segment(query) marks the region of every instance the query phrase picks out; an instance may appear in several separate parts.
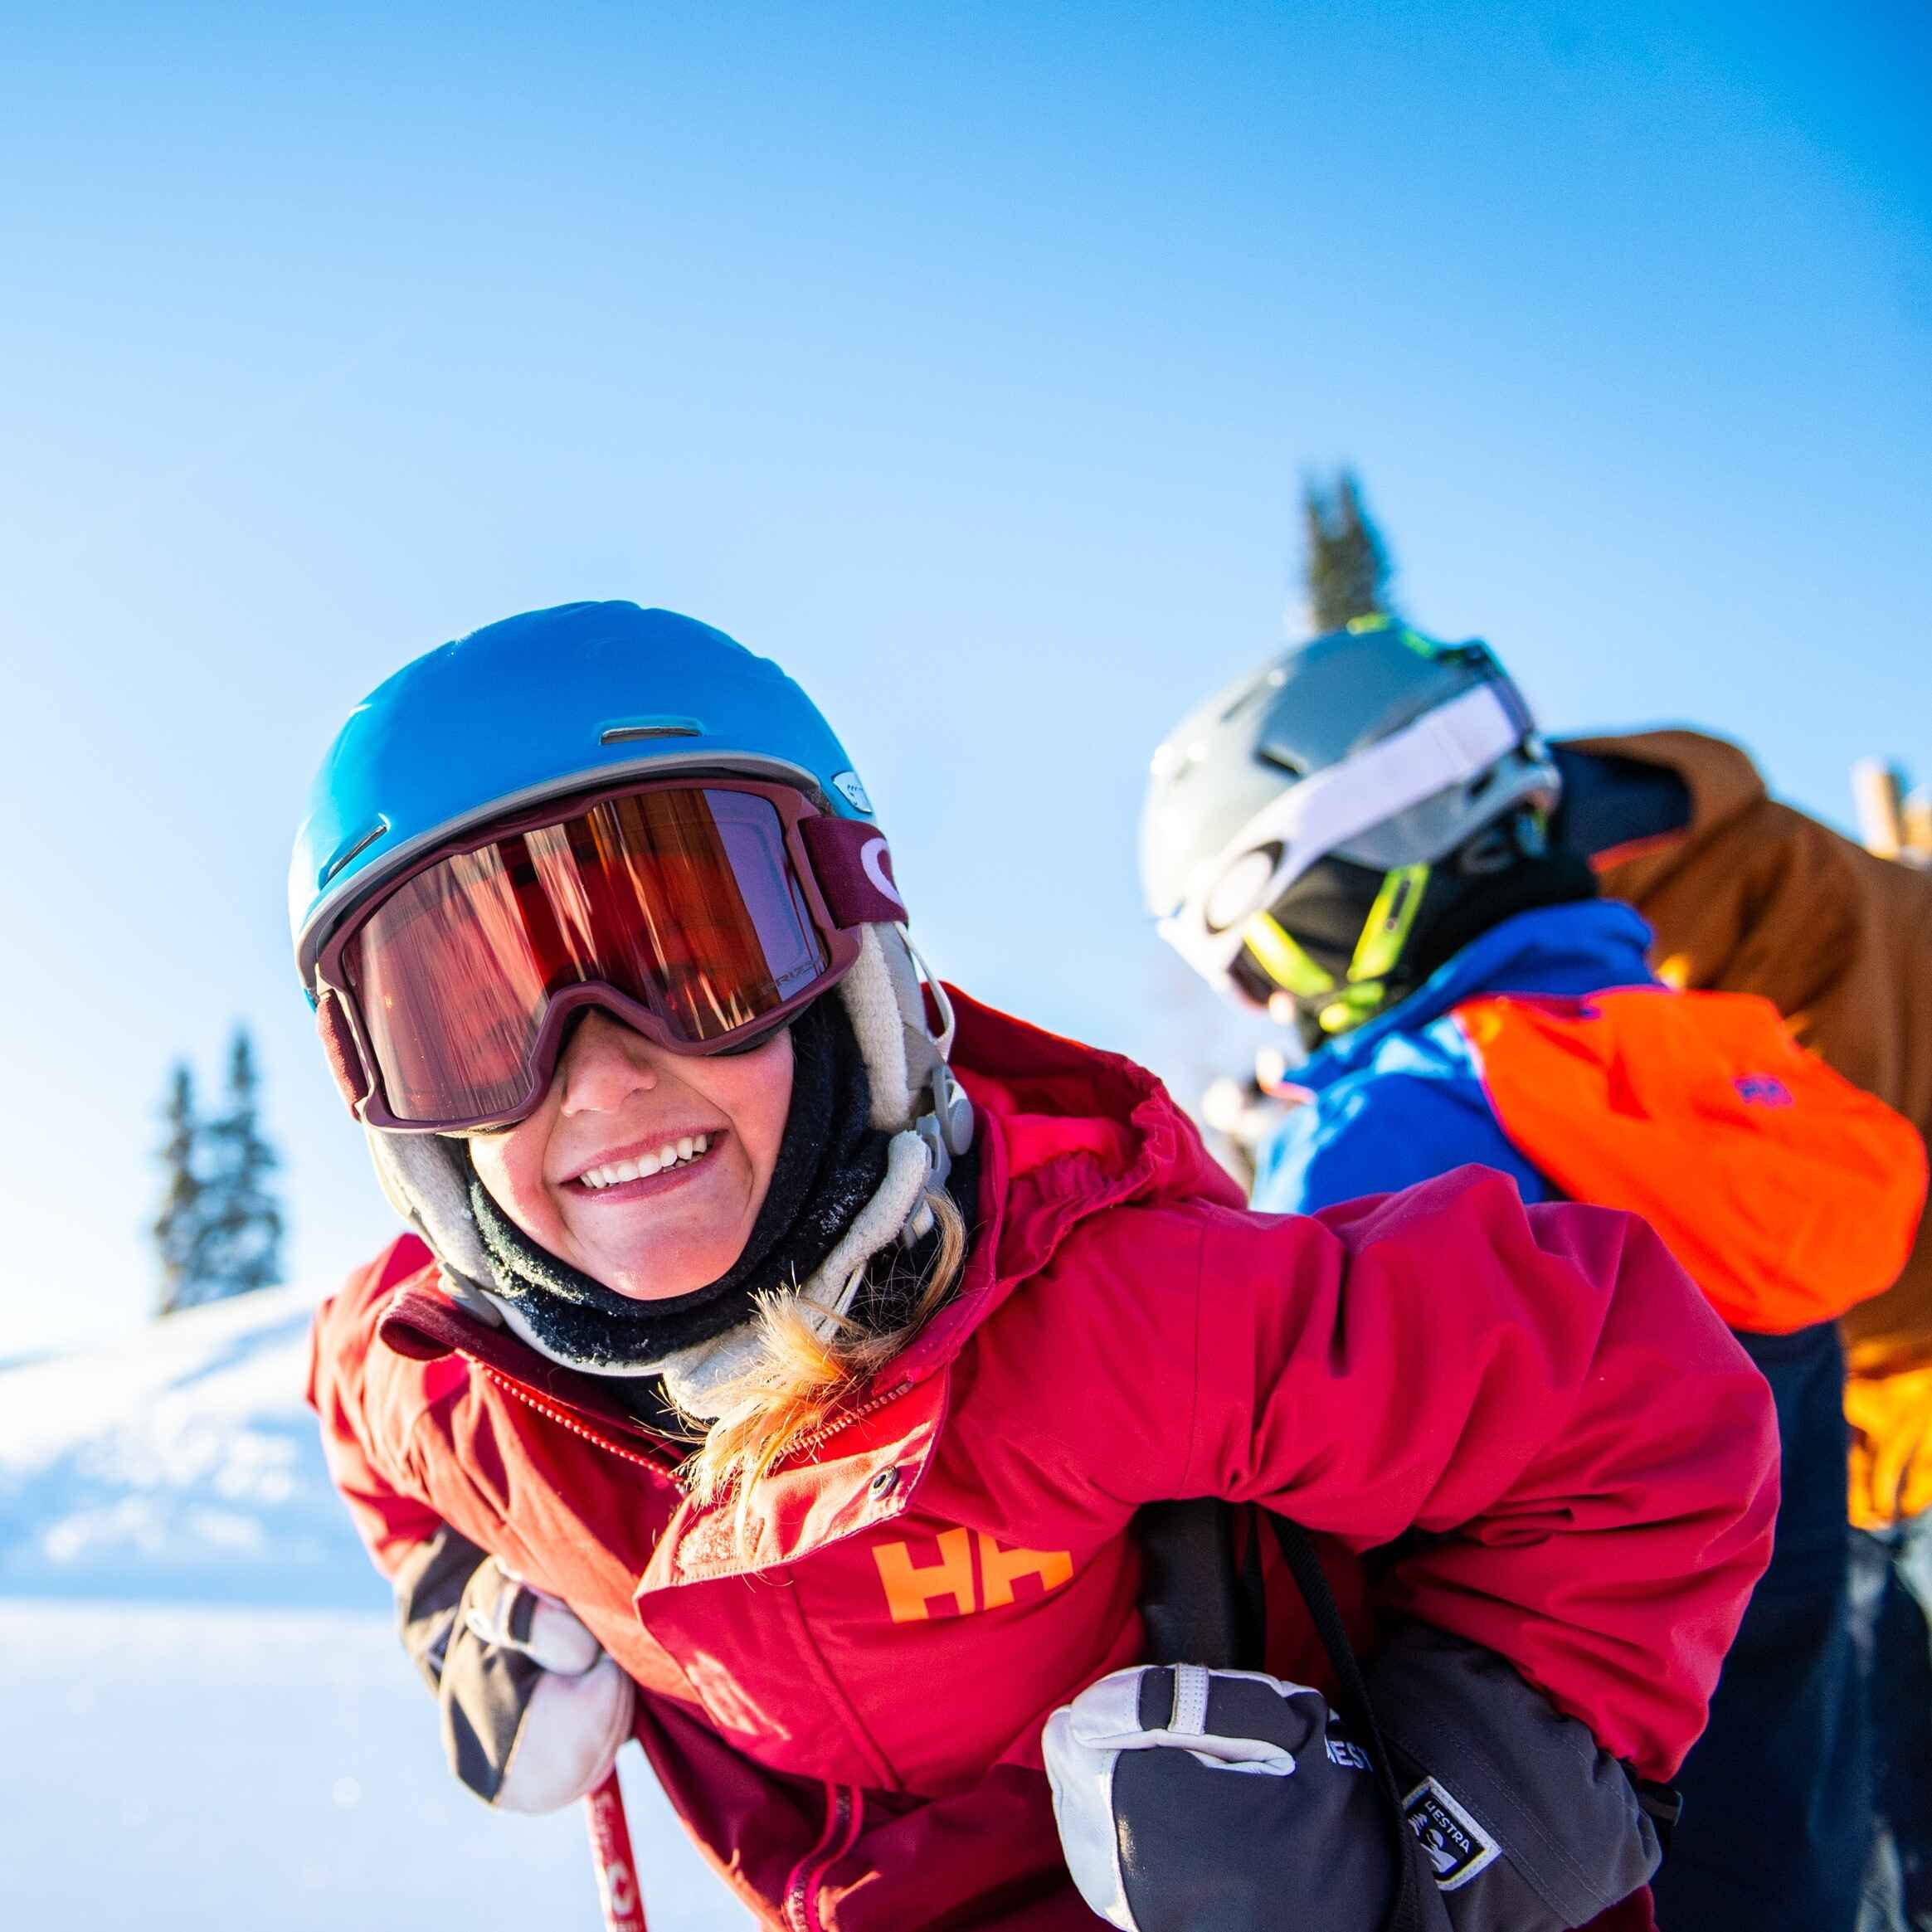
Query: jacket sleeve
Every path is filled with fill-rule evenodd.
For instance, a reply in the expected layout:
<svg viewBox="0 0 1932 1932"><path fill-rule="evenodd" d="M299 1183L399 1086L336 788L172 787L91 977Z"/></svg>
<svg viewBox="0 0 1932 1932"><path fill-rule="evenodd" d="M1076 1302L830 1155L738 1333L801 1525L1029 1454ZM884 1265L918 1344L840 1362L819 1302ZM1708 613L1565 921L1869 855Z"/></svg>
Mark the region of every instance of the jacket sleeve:
<svg viewBox="0 0 1932 1932"><path fill-rule="evenodd" d="M1552 1701L1648 1777L1668 1776L1700 1733L1721 1660L1769 1555L1777 1492L1775 1421L1766 1385L1657 1237L1636 1217L1574 1204L1526 1207L1499 1175L1466 1168L1401 1194L1356 1201L1307 1220L1214 1214L1202 1247L1194 1417L1180 1493L1257 1501L1360 1550L1421 1531L1420 1546L1389 1574L1379 1604L1500 1652Z"/></svg>
<svg viewBox="0 0 1932 1932"><path fill-rule="evenodd" d="M369 1355L380 1314L397 1284L420 1270L428 1258L427 1250L412 1237L406 1237L349 1279L343 1289L320 1306L312 1332L308 1400L319 1415L328 1472L379 1571L391 1578L415 1549L430 1540L444 1526L435 1511L411 1491L404 1450L368 1388Z"/></svg>

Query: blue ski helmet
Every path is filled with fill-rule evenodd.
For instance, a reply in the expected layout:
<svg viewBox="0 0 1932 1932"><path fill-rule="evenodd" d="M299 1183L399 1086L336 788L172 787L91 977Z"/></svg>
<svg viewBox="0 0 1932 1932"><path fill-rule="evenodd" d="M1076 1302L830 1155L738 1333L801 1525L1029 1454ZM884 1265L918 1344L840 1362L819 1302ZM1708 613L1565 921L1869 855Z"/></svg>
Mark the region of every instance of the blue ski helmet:
<svg viewBox="0 0 1932 1932"><path fill-rule="evenodd" d="M290 922L299 970L313 1005L317 956L329 932L426 849L503 815L592 786L684 771L728 771L795 786L830 814L869 821L872 805L839 742L813 703L776 664L754 655L721 631L674 612L616 601L569 604L510 617L423 655L388 678L358 706L322 760L296 839L289 884Z"/></svg>

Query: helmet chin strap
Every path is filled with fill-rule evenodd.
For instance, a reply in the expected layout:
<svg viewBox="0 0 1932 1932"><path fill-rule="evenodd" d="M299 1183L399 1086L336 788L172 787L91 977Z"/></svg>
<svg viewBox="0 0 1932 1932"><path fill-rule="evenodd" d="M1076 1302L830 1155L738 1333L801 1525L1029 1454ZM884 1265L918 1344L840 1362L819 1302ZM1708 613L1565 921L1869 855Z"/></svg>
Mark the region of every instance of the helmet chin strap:
<svg viewBox="0 0 1932 1932"><path fill-rule="evenodd" d="M878 925L863 929L860 958L839 985L873 1087L873 1125L893 1132L896 1141L912 1136L925 1155L924 1188L944 1186L954 1156L966 1152L973 1136L973 1110L947 1063L956 1028L951 1001L902 926ZM932 1225L931 1211L921 1199L896 1233L907 1246L923 1239ZM941 1017L938 1035L932 1032L925 1004L928 990Z"/></svg>
<svg viewBox="0 0 1932 1932"><path fill-rule="evenodd" d="M931 1183L937 1187L946 1185L953 1157L964 1155L971 1146L975 1128L971 1105L951 1070L950 1057L956 1033L956 1020L951 1000L938 976L933 974L903 926L897 932L939 1013L942 1030L936 1039L926 1031L922 1001L918 1001L917 1032L921 1039L930 1044L932 1058L921 1096L930 1102L916 1116L915 1130L927 1144L931 1158Z"/></svg>

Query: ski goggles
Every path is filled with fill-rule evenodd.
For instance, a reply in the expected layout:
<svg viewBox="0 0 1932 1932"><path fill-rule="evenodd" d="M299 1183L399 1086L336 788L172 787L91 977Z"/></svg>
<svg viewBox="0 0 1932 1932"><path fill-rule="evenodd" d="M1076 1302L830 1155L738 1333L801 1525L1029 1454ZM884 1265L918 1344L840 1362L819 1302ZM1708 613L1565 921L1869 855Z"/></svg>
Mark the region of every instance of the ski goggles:
<svg viewBox="0 0 1932 1932"><path fill-rule="evenodd" d="M1335 1034L1348 1030L1371 1016L1386 1000L1389 978L1400 963L1428 890L1433 867L1421 863L1387 871L1357 934L1350 958L1340 977L1321 962L1292 933L1284 922L1290 902L1250 915L1241 927L1242 947L1228 969L1230 981L1253 1003L1285 1020L1298 1010L1312 1014L1322 1033Z"/></svg>
<svg viewBox="0 0 1932 1932"><path fill-rule="evenodd" d="M904 919L885 839L874 826L824 814L796 789L735 778L693 783L689 778L638 783L491 825L485 837L455 840L425 855L327 940L317 962L318 1026L338 1082L357 1116L372 1127L447 1131L508 1125L534 1112L548 1088L572 1014L594 1005L674 1054L708 1054L752 1044L839 978L858 958L862 926Z"/></svg>

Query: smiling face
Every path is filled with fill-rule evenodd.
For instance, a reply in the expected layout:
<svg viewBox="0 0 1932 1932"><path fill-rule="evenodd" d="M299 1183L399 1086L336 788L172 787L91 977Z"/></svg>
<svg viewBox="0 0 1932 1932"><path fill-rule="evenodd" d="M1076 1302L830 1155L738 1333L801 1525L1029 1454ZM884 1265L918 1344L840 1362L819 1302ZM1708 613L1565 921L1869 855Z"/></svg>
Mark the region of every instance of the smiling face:
<svg viewBox="0 0 1932 1932"><path fill-rule="evenodd" d="M789 1030L748 1053L709 1056L674 1055L601 1012L591 1011L577 1025L538 1110L512 1127L470 1137L475 1173L508 1217L538 1245L619 1293L642 1301L670 1298L703 1287L727 1273L742 1252L769 1187L789 1113L794 1058Z"/></svg>

